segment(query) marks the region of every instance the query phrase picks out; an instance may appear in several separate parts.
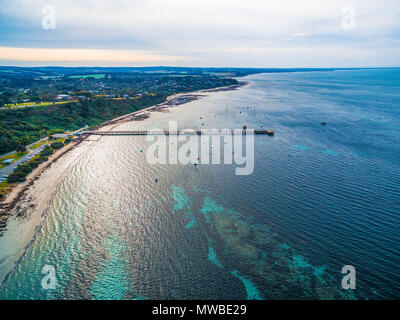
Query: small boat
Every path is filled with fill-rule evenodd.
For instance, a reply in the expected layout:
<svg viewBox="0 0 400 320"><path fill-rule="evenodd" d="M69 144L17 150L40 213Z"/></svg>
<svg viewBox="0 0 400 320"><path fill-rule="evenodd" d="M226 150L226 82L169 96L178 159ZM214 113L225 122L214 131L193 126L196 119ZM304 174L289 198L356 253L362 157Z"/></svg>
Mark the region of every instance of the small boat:
<svg viewBox="0 0 400 320"><path fill-rule="evenodd" d="M155 182L157 183L158 182L158 178L155 178Z"/></svg>

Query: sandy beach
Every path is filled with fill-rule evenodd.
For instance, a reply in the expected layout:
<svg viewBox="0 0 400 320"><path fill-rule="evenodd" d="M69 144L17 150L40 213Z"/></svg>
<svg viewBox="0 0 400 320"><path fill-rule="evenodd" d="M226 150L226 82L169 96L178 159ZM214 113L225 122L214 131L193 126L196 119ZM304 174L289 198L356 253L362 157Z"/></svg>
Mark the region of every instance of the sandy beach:
<svg viewBox="0 0 400 320"><path fill-rule="evenodd" d="M102 138L79 137L50 156L48 161L41 164L36 168L26 177L26 181L15 185L11 191L0 204L0 231L6 227L7 220L11 215L22 216L26 216L31 209L35 208L39 211L43 210L52 193L50 190L54 189L57 183L65 170L60 172L60 168L67 168L69 163L73 162L80 155L79 151L70 157L65 156L82 143L89 144L97 141ZM151 112L165 112L168 108L177 106L191 102L200 99L209 93L214 92L235 90L247 84L246 82L241 82L237 85L229 86L197 91L188 93L181 93L170 96L162 103L127 114L105 122L95 128L97 130L108 131L112 130L120 124L131 121L139 121L149 117ZM43 188L36 188L43 184Z"/></svg>
<svg viewBox="0 0 400 320"><path fill-rule="evenodd" d="M25 182L15 185L12 190L0 204L0 237L3 241L14 243L4 253L7 258L3 262L3 268L0 273L0 281L18 264L20 259L35 240L45 223L49 208L53 205L54 195L58 192L64 180L68 178L72 168L105 137L99 136L82 136L75 139L70 143L52 154L47 162L41 164L28 175ZM108 131L114 130L121 125L143 120L156 121L162 113L169 113L169 109L206 97L207 93L231 90L235 90L247 83L242 82L238 85L178 94L170 96L162 103L127 114L103 123L95 128L95 130Z"/></svg>
<svg viewBox="0 0 400 320"><path fill-rule="evenodd" d="M33 184L42 174L45 170L52 166L56 161L69 152L83 141L83 139L77 139L60 149L50 156L48 161L42 163L29 174L27 176L25 182L21 183L15 185L12 190L5 198L1 203L0 212L0 223L4 222L4 220L9 214L12 209L15 208L19 201Z"/></svg>

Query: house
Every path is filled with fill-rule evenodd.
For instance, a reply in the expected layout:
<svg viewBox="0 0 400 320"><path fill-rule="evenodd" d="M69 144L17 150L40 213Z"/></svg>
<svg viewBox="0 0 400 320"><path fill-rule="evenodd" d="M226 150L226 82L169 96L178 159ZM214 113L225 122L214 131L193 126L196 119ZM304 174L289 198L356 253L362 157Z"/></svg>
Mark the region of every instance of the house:
<svg viewBox="0 0 400 320"><path fill-rule="evenodd" d="M72 97L70 95L62 94L60 96L59 94L56 98L56 100L63 101L67 101L72 100Z"/></svg>

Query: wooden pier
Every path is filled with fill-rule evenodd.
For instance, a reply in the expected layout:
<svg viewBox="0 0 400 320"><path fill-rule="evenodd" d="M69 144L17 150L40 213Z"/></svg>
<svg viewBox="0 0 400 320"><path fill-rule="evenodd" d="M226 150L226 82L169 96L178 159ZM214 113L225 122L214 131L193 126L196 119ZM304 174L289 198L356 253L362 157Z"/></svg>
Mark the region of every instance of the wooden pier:
<svg viewBox="0 0 400 320"><path fill-rule="evenodd" d="M134 136L157 135L212 135L245 135L249 134L260 135L265 135L274 136L275 133L274 130L250 130L248 129L244 130L240 129L234 130L227 129L217 130L205 130L192 130L170 131L166 130L134 131L90 131L82 132L81 135L89 135L112 136Z"/></svg>

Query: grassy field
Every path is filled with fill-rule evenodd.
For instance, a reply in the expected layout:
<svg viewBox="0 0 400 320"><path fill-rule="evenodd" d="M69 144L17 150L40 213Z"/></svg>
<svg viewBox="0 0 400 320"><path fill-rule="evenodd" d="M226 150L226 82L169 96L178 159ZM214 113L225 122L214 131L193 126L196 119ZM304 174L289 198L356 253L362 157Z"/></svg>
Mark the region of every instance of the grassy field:
<svg viewBox="0 0 400 320"><path fill-rule="evenodd" d="M6 104L5 107L9 107L22 106L29 106L36 105L36 103L34 102L23 102L25 103L21 103L17 104L19 103L11 104Z"/></svg>
<svg viewBox="0 0 400 320"><path fill-rule="evenodd" d="M40 76L40 78L44 80L53 79L58 79L62 77L64 75L59 75L61 76Z"/></svg>
<svg viewBox="0 0 400 320"><path fill-rule="evenodd" d="M9 183L8 180L6 180L1 183L0 184L0 200L2 200L12 189L16 184L17 183ZM38 161L41 157L40 153L39 155L37 155L30 160L23 166L26 166L35 161ZM60 142L64 143L66 139L62 138L58 138L58 139L51 140L51 143ZM11 157L14 155L9 155L0 159L6 159L7 157ZM19 153L18 156L26 154L27 152L23 153ZM53 151L57 151L59 149L52 149ZM28 172L27 176L29 174Z"/></svg>
<svg viewBox="0 0 400 320"><path fill-rule="evenodd" d="M60 142L64 143L66 139L62 138L59 138L49 141L50 144L56 142Z"/></svg>
<svg viewBox="0 0 400 320"><path fill-rule="evenodd" d="M38 103L32 102L25 102L27 103L17 104L6 104L5 107L8 108L13 108L20 107L18 108L31 107L45 107L54 105L53 102L42 102ZM55 102L55 105L58 105L65 104L73 102L77 102L79 100L71 100L69 101L59 101Z"/></svg>
<svg viewBox="0 0 400 320"><path fill-rule="evenodd" d="M30 106L39 105L42 103L37 104L34 102L27 102L23 103L19 103L5 104L5 107L12 108L12 107L21 106Z"/></svg>
<svg viewBox="0 0 400 320"><path fill-rule="evenodd" d="M75 78L84 79L88 78L101 79L105 78L105 74L92 74L88 75L77 75L69 76L69 78Z"/></svg>
<svg viewBox="0 0 400 320"><path fill-rule="evenodd" d="M0 168L2 168L7 166L10 164L5 165L1 163L6 160L11 159L17 160L21 158L29 152L21 152L19 153L14 153L7 156L1 157L0 158Z"/></svg>
<svg viewBox="0 0 400 320"><path fill-rule="evenodd" d="M43 145L43 144L47 143L47 140L44 140L40 142L31 146L29 149L36 149Z"/></svg>

